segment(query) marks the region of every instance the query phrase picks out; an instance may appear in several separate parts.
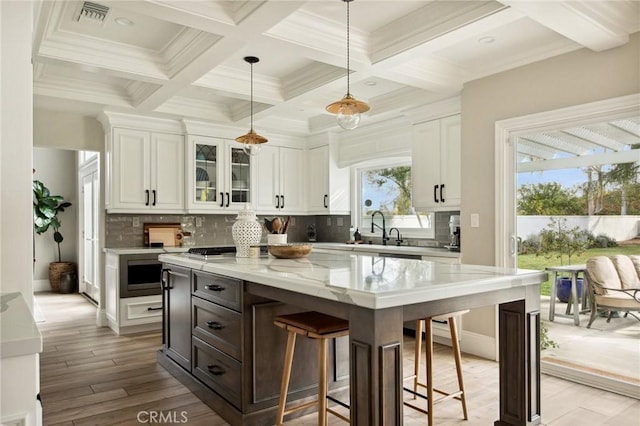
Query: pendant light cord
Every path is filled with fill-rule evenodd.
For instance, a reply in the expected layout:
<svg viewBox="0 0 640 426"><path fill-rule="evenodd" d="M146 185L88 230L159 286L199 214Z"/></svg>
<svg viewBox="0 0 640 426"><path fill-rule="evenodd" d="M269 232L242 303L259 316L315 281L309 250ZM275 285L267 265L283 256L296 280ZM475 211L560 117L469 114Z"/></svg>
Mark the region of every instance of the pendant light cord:
<svg viewBox="0 0 640 426"><path fill-rule="evenodd" d="M346 13L347 35L347 56L346 54L347 62L347 95L350 95L350 48L349 50L350 42L350 30L349 32L350 25L350 21L349 4L351 0L345 0L347 8L346 9Z"/></svg>
<svg viewBox="0 0 640 426"><path fill-rule="evenodd" d="M252 133L253 131L253 63L251 63L250 66L250 82L251 80L250 89L250 128Z"/></svg>

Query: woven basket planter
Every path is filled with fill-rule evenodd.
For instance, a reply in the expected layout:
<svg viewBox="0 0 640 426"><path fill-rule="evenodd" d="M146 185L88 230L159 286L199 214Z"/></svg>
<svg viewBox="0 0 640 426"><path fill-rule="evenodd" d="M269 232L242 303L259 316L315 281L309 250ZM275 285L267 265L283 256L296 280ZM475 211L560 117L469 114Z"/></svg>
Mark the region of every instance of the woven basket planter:
<svg viewBox="0 0 640 426"><path fill-rule="evenodd" d="M49 279L51 287L53 292L59 292L60 277L63 273L74 272L76 271L76 264L72 262L53 262L49 264Z"/></svg>

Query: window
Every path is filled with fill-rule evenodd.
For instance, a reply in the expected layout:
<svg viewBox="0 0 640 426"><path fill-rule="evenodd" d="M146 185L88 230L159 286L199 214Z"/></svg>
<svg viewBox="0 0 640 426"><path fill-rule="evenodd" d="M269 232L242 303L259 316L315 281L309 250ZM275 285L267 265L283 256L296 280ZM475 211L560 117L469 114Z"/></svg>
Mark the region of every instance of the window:
<svg viewBox="0 0 640 426"><path fill-rule="evenodd" d="M412 205L411 198L411 164L406 162L396 162L369 166L356 169L358 191L357 201L356 216L356 222L362 234L371 234L371 228L374 226L374 234L381 235L382 217L376 213L372 226L372 214L377 211L383 212L385 227L388 235L391 228L398 228L403 237L426 238L434 238L435 233L433 227L433 214L426 212L416 212Z"/></svg>

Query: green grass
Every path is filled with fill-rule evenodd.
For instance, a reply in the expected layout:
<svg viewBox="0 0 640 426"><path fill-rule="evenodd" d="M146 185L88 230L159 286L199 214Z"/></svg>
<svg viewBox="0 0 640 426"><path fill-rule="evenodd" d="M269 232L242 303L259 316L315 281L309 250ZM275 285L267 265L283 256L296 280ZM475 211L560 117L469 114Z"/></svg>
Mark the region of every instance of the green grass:
<svg viewBox="0 0 640 426"><path fill-rule="evenodd" d="M634 255L640 255L640 245L622 245L622 246L607 248L595 248L585 251L582 255L576 256L572 256L570 264L585 264L588 258L601 255L613 255L617 254ZM548 259L542 256L537 256L534 254L528 254L524 255L518 255L518 267L525 269L543 270L547 267L556 266L560 265L559 259L554 258ZM541 295L550 295L550 281L548 280L541 285ZM565 265L569 264L565 258L564 257Z"/></svg>

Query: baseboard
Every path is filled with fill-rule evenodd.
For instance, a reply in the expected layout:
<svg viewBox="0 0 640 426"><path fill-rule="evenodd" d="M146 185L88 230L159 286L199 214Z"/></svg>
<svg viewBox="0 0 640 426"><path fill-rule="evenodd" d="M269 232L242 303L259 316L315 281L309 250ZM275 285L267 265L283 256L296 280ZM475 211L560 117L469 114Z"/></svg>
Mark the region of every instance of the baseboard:
<svg viewBox="0 0 640 426"><path fill-rule="evenodd" d="M497 352L497 343L495 338L488 336L464 330L462 330L461 335L460 349L464 353L475 355L487 359L495 361L498 359Z"/></svg>
<svg viewBox="0 0 640 426"><path fill-rule="evenodd" d="M34 280L32 281L33 285L33 292L48 292L52 291L51 286L51 285L48 279L44 279L46 280Z"/></svg>

